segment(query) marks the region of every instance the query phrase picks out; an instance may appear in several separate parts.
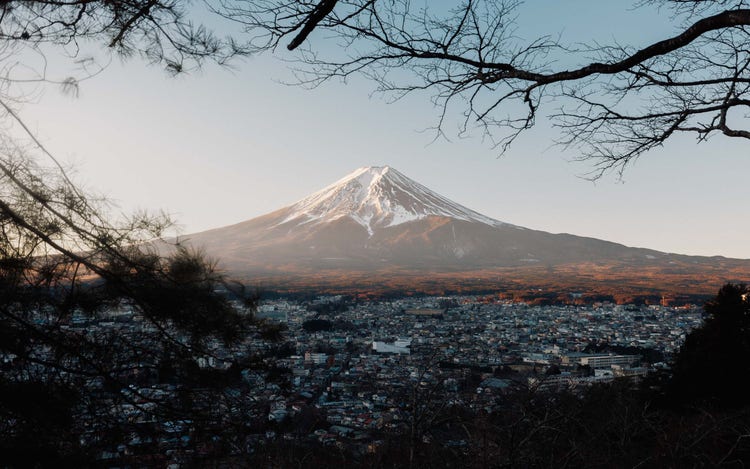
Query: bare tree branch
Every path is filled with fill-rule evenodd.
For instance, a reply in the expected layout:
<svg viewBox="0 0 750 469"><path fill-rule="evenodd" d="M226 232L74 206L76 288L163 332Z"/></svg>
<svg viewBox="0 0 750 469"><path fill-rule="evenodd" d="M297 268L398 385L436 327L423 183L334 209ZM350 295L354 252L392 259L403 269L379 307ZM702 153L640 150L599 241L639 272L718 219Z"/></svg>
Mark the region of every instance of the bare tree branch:
<svg viewBox="0 0 750 469"><path fill-rule="evenodd" d="M319 4L312 11L307 18L301 30L287 46L288 50L293 50L303 43L309 35L317 26L334 8L338 0L321 0Z"/></svg>
<svg viewBox="0 0 750 469"><path fill-rule="evenodd" d="M477 128L502 152L522 133L535 125L541 108L558 107L548 114L562 133L561 143L604 170L621 170L643 153L666 143L676 134L694 134L701 143L713 135L750 138L737 111L747 107L750 76L745 64L750 57L750 10L742 0L656 0L637 2L636 6L663 6L672 10L678 33L644 47L595 44L572 47L549 35L523 42L517 35L516 20L524 8L515 0L494 1L478 0L463 1L450 10L429 4L419 7L407 0L380 2L361 0L339 0L322 14L323 3L276 0L245 0L223 3L219 13L245 27L253 51L274 50L282 38L296 33L295 49L308 37L310 27L301 36L298 32L303 25L313 27L336 41L338 48L318 47L315 42L299 52L298 84L315 87L334 78L345 79L359 73L376 82L376 90L396 100L415 92L429 92L438 111L436 136L446 136L444 126L456 116L461 119L460 136ZM558 67L560 60L571 66Z"/></svg>

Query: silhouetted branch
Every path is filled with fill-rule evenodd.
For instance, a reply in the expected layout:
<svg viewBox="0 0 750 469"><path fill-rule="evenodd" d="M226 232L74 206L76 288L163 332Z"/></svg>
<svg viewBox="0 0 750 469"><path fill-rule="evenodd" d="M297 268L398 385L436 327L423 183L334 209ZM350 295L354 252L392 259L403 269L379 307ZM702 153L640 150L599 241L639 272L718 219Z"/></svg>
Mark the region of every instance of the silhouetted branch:
<svg viewBox="0 0 750 469"><path fill-rule="evenodd" d="M345 79L354 74L362 74L376 82L378 91L398 99L415 92L428 91L438 109L437 136L443 135L447 117L457 111L461 116L460 135L477 126L503 152L521 133L534 126L539 110L557 102L561 110L552 113L553 122L562 132L561 143L595 162L594 178L611 169L621 170L641 154L662 145L676 134L694 134L700 142L716 134L749 139L740 114L747 108L750 77L747 67L750 47L750 11L742 1L677 1L659 0L640 2L636 6L655 5L673 7L681 32L641 48L616 44L570 47L550 35L524 42L515 34L516 17L524 12L519 2L512 0L496 1L468 0L449 10L430 4L420 8L408 1L376 2L361 0L339 0L322 14L323 3L270 0L250 0L224 3L220 13L242 25L250 35L254 51L275 49L280 39L297 31L305 24L336 40L338 48L322 48L313 43L300 53L299 84L316 86L333 78ZM560 60L573 64L565 69L555 64ZM300 40L307 38L310 28L305 28ZM292 50L303 41L293 41Z"/></svg>

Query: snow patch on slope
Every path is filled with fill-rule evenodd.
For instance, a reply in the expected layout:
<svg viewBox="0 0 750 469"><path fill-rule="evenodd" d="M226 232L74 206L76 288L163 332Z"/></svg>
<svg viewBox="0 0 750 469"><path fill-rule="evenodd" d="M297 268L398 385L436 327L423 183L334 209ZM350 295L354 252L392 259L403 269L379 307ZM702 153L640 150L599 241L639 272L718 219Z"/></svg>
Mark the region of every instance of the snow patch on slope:
<svg viewBox="0 0 750 469"><path fill-rule="evenodd" d="M441 216L493 226L513 226L485 216L447 199L388 166L381 167L363 167L325 188L301 200L289 207L289 213L280 224L296 221L300 224L328 222L345 217L349 217L367 229L370 236L378 228L398 225L430 216Z"/></svg>

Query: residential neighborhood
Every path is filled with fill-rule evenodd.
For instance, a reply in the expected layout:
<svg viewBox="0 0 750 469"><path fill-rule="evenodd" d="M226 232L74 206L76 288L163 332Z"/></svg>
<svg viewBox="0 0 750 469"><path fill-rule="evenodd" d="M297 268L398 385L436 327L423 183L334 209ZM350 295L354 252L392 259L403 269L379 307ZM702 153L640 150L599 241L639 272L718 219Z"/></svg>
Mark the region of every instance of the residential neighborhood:
<svg viewBox="0 0 750 469"><path fill-rule="evenodd" d="M239 381L225 384L222 403L194 400L191 404L196 413L213 405L245 422L244 452L248 453L279 440L304 445L334 445L355 453L370 453L390 437L404 433L423 414L455 406L474 412L492 413L502 408L504 396L510 392L576 391L598 383L641 379L652 371L663 369L688 332L702 323L701 311L693 307L674 308L656 305L531 306L480 296L430 297L365 301L339 296L326 296L304 301L281 299L260 302L255 315L258 320L283 327L280 341L249 337L229 347L216 340L209 343L209 353L194 360L199 371L238 369ZM152 457L169 464L193 457L195 430L191 419L158 422L152 417L158 406L180 394L180 384L169 379L164 373L145 370L131 372L124 400L112 402L111 414L131 426L130 436L98 454L99 459L112 462L122 459ZM154 327L125 307L96 320L75 314L64 327L77 334L111 334L134 341L147 341ZM466 443L458 435L431 435L459 448ZM84 383L93 393L106 387L102 381L92 380ZM97 422L83 423L93 442L97 437ZM14 357L2 356L3 368L13 369ZM216 421L217 438L226 430ZM211 447L201 449L210 455Z"/></svg>

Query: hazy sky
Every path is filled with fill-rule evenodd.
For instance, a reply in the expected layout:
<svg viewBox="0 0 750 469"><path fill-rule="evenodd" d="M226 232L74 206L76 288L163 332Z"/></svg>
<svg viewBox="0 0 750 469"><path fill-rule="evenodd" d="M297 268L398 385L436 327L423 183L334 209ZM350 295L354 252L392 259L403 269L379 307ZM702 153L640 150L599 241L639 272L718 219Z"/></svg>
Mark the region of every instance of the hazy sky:
<svg viewBox="0 0 750 469"><path fill-rule="evenodd" d="M591 169L590 164L570 162L577 156L552 145L556 133L542 121L538 128L526 134L502 157L479 137L431 143L433 134L420 132L434 123L436 112L425 93L391 104L369 94L375 85L361 78L346 83L333 82L311 91L278 83L289 78L287 64L269 55L238 62L234 71L208 67L200 73L171 79L160 69L135 60L113 62L104 73L83 84L78 99L61 94L54 86L43 90L40 98L22 108L21 114L54 154L75 166L78 179L88 187L112 197L125 212L136 208L163 209L176 216L184 234L236 223L288 205L361 166L388 165L453 200L501 221L552 232L565 232L671 252L750 258L747 176L750 172L750 142L719 137L697 146L691 138L670 142L662 149L647 154L625 173L623 182L611 175L593 183L579 177ZM578 1L528 3L518 12L522 35L532 37L539 33L561 34L566 41L611 40L641 44L673 34L674 29L663 29L666 16L628 9L627 2ZM284 48L277 53L282 59L291 57Z"/></svg>

